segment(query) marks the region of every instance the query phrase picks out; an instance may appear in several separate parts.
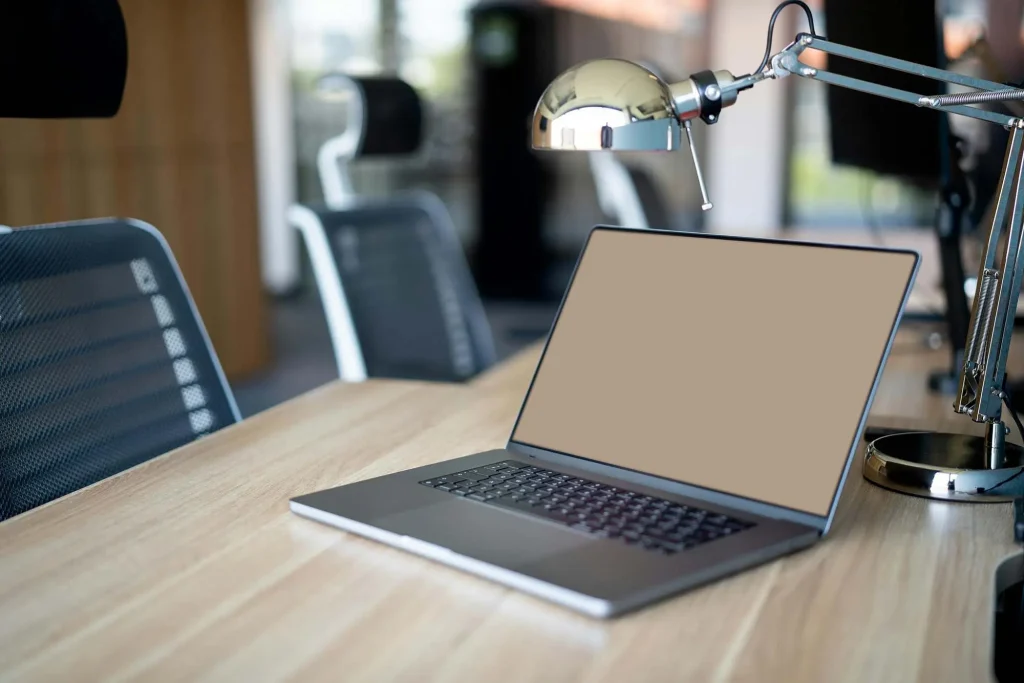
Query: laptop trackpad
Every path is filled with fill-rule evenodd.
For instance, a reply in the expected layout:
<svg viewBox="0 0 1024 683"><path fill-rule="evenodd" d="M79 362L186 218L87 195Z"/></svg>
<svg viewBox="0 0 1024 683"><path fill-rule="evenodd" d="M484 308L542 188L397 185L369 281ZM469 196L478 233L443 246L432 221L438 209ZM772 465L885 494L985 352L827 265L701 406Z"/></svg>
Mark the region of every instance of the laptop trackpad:
<svg viewBox="0 0 1024 683"><path fill-rule="evenodd" d="M543 521L459 499L455 499L388 516L373 521L374 526L446 548L458 554L507 567L521 566L592 543L588 537Z"/></svg>

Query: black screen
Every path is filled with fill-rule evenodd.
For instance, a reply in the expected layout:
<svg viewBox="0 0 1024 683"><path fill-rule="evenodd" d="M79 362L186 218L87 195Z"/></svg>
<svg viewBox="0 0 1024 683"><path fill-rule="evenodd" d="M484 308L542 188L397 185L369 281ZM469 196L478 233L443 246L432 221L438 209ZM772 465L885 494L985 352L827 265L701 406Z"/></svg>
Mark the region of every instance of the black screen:
<svg viewBox="0 0 1024 683"><path fill-rule="evenodd" d="M839 87L829 87L828 100L833 163L857 167L930 185L936 184L941 173L941 114L904 103ZM825 0L826 36L830 41L927 66L945 67L934 0ZM828 70L835 73L925 95L943 93L943 85L929 79L829 55Z"/></svg>

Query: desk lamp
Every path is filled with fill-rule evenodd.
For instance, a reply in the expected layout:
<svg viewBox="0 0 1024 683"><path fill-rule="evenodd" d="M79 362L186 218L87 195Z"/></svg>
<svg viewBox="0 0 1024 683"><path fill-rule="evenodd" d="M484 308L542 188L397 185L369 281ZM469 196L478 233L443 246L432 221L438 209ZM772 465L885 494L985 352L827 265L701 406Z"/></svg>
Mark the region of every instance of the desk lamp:
<svg viewBox="0 0 1024 683"><path fill-rule="evenodd" d="M620 59L598 59L579 64L562 73L549 85L537 105L532 124L532 147L543 150L673 151L683 147L682 132L693 159L705 211L712 208L690 127L696 118L715 125L724 110L737 102L739 94L765 81L778 80L792 75L1004 126L1011 133L1004 162L995 213L979 275L966 349L953 408L985 427L985 437L925 432L887 435L869 444L863 475L872 482L899 492L946 500L1005 503L1024 490L1024 449L1005 441L1009 430L1001 416L1004 403L1022 436L1024 430L1004 388L1006 363L1024 271L1024 178L1022 174L1024 119L970 106L981 103L1024 100L1023 90L834 43L815 33L811 11L802 1L788 0L776 7L769 24L767 46L761 64L753 73L736 77L727 71L701 71L678 83L668 84L640 65ZM963 94L922 95L814 68L800 61L801 53L810 49L971 89ZM782 9L795 3L806 12L810 30L775 55L771 54L773 27Z"/></svg>

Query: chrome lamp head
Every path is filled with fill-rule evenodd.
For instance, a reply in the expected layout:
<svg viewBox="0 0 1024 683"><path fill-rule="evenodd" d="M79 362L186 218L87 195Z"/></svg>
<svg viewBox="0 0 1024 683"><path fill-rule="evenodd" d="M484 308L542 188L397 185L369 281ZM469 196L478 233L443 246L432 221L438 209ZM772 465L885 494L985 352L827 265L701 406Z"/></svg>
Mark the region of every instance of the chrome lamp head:
<svg viewBox="0 0 1024 683"><path fill-rule="evenodd" d="M721 109L736 102L736 79L727 71L706 71L694 74L685 81L670 85L644 66L622 59L599 59L581 63L562 73L548 86L536 107L532 124L532 147L539 150L606 151L673 151L682 148L681 131L685 130L701 190L704 211L711 208L690 127L691 120L698 117L710 124L717 122Z"/></svg>
<svg viewBox="0 0 1024 683"><path fill-rule="evenodd" d="M536 108L532 126L532 144L535 149L592 151L599 150L634 151L671 151L680 148L680 126L669 87L656 75L640 65L620 59L600 59L581 63L564 72L548 86Z"/></svg>
<svg viewBox="0 0 1024 683"><path fill-rule="evenodd" d="M598 59L581 63L562 73L546 89L535 110L532 127L532 146L538 150L617 151L672 151L682 148L681 125L686 126L690 120L700 117L708 123L716 122L721 109L735 103L737 90L728 88L736 79L727 71L701 72L679 83L669 85L653 72L637 63L619 59Z"/></svg>

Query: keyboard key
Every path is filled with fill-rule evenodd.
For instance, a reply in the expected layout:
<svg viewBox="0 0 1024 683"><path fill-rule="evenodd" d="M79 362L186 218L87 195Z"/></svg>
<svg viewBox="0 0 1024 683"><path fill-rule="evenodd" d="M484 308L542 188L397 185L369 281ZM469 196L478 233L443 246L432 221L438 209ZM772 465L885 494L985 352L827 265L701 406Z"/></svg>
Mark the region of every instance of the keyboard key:
<svg viewBox="0 0 1024 683"><path fill-rule="evenodd" d="M453 494L463 496L468 495L473 492L469 489L463 488L456 488L451 491Z"/></svg>
<svg viewBox="0 0 1024 683"><path fill-rule="evenodd" d="M481 501L482 502L487 500L485 496L481 495L478 493L474 493L469 495L466 497L473 500Z"/></svg>
<svg viewBox="0 0 1024 683"><path fill-rule="evenodd" d="M640 537L640 542L644 547L653 549L660 548L662 542L658 539L645 535Z"/></svg>
<svg viewBox="0 0 1024 683"><path fill-rule="evenodd" d="M435 486L435 489L443 491L452 491L454 487L452 485L446 484L443 484Z"/></svg>

